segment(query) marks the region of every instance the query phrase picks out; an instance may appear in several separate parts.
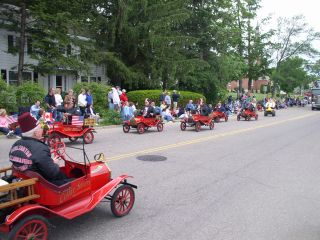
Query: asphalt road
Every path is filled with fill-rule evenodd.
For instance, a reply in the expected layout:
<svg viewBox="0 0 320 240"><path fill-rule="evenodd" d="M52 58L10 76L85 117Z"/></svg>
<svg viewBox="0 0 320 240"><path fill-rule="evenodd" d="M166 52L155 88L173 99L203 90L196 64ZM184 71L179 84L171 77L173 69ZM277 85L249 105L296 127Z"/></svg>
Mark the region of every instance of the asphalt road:
<svg viewBox="0 0 320 240"><path fill-rule="evenodd" d="M310 111L310 107L277 111L277 117L265 117L260 113L259 120L237 122L234 116L227 122L215 123L215 129L211 131L205 126L198 134L191 128L182 133L177 122L166 124L162 134L153 129L140 136L135 130L125 135L121 128L99 129L93 144L85 146L91 159L95 153L104 152L108 159L114 177L123 173L127 173L135 177L129 181L137 185L135 205L130 214L122 218L113 218L109 203L101 203L94 211L70 221L59 218L50 220L54 227L51 239L58 240L100 239L145 240L166 240L170 239L181 240L232 240L320 240L320 163L319 152L320 130L320 111ZM7 165L7 154L14 140L0 138L0 157L2 166ZM136 156L155 155L167 158L162 161L140 161ZM71 149L66 150L76 159L81 161L81 153Z"/></svg>

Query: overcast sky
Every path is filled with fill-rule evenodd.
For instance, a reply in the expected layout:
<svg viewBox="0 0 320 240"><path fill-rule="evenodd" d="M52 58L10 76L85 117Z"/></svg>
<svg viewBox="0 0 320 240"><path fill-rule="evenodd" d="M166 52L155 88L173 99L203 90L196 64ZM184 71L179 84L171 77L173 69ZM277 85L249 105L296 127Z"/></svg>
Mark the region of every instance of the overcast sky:
<svg viewBox="0 0 320 240"><path fill-rule="evenodd" d="M315 31L320 31L320 11L318 6L319 4L319 0L280 0L261 0L261 8L258 12L260 17L264 17L268 16L268 14L272 13L272 18L274 22L273 24L276 24L276 19L281 16L284 17L291 17L297 15L304 15L308 24L313 27Z"/></svg>
<svg viewBox="0 0 320 240"><path fill-rule="evenodd" d="M320 10L318 6L319 4L319 0L265 0L261 0L260 4L262 8L258 10L258 19L266 18L271 13L272 19L268 27L263 30L266 30L272 28L276 29L277 25L277 17L283 17L290 18L297 15L304 15L306 23L308 23L310 27L312 27L315 31L320 32ZM312 44L316 49L320 50L320 41L316 41Z"/></svg>

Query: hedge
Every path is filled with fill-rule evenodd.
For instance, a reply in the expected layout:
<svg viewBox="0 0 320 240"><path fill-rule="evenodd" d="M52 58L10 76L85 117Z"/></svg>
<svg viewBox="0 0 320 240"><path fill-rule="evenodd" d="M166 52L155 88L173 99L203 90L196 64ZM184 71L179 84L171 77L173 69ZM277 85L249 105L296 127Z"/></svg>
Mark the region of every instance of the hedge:
<svg viewBox="0 0 320 240"><path fill-rule="evenodd" d="M77 97L79 95L80 91L82 88L86 89L90 89L93 97L93 104L95 111L101 115L103 115L103 111L104 113L107 105L107 95L111 88L110 86L103 84L97 83L91 82L93 83L79 83L75 84L73 88L75 96Z"/></svg>
<svg viewBox="0 0 320 240"><path fill-rule="evenodd" d="M148 98L155 101L156 105L160 105L160 101L159 98L163 91L161 90L137 90L135 91L131 91L127 94L129 101L134 103L137 104L136 108L140 108L144 105L144 101L147 97ZM180 105L184 106L189 102L187 101L192 100L195 102L201 98L205 99L205 97L201 94L188 91L177 91L180 92L180 96L178 104L180 107ZM171 97L172 95L172 91L167 91L170 92Z"/></svg>
<svg viewBox="0 0 320 240"><path fill-rule="evenodd" d="M28 107L32 106L35 102L37 100L39 100L42 104L44 107L44 99L47 93L45 91L43 87L36 83L28 82L23 82L21 86L16 87L16 89L17 105L21 107Z"/></svg>

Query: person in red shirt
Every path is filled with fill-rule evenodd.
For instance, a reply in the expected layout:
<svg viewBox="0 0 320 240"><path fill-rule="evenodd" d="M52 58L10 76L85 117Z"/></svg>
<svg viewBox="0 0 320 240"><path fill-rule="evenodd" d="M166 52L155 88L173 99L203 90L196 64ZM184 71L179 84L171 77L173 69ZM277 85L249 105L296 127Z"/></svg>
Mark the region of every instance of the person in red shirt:
<svg viewBox="0 0 320 240"><path fill-rule="evenodd" d="M122 89L122 94L120 96L120 100L122 104L123 107L125 103L128 102L128 98L126 94L126 90L124 89Z"/></svg>

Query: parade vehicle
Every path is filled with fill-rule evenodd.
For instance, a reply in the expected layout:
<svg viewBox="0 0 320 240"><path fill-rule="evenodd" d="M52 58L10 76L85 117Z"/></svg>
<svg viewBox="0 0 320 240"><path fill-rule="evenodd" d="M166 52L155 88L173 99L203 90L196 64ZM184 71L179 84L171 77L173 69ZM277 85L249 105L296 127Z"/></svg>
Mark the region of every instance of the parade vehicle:
<svg viewBox="0 0 320 240"><path fill-rule="evenodd" d="M68 182L60 186L55 185L47 180L38 173L28 170L22 172L9 168L0 169L1 178L0 183L0 232L8 236L8 240L46 240L49 238L50 226L48 219L51 217L60 217L71 220L92 210L101 202L105 200L111 202L111 212L117 217L121 217L127 215L133 207L135 199L135 194L133 189L138 187L127 182L127 179L132 177L126 175L122 175L115 178L111 178L111 172L102 153L96 154L94 160L90 161L84 149L84 143L82 148L75 148L83 151L83 162L76 161L67 156L65 152L65 144L61 142L53 144L54 148L53 154L59 157L63 163L60 169L68 178Z"/></svg>
<svg viewBox="0 0 320 240"><path fill-rule="evenodd" d="M214 124L212 116L212 114L207 116L199 114L193 114L181 120L180 126L180 130L185 131L187 127L194 127L196 132L198 132L200 131L202 126L209 126L210 131L211 130L214 128Z"/></svg>
<svg viewBox="0 0 320 240"><path fill-rule="evenodd" d="M250 118L255 118L255 120L258 120L258 114L254 111L256 110L251 110L248 108L243 110L237 115L237 119L239 122L241 118L243 118L247 121L249 121L252 119Z"/></svg>
<svg viewBox="0 0 320 240"><path fill-rule="evenodd" d="M270 106L267 106L264 112L264 116L268 116L269 114L273 116L273 118L276 114L275 110L273 110L275 109Z"/></svg>
<svg viewBox="0 0 320 240"><path fill-rule="evenodd" d="M61 142L62 137L63 138L68 138L70 142L74 142L78 140L79 138L83 138L85 144L90 144L93 142L95 129L93 127L95 124L95 120L91 118L87 118L80 120L81 116L72 116L72 120L71 121L55 122L52 124L48 125L49 127L47 131L46 132L46 136L48 145L51 145L57 142Z"/></svg>
<svg viewBox="0 0 320 240"><path fill-rule="evenodd" d="M131 128L136 128L139 134L142 134L147 130L152 127L156 127L158 132L162 132L164 126L161 115L156 115L148 118L141 115L140 116L136 116L131 119L127 121L124 121L123 126L123 131L124 133L128 133L129 132Z"/></svg>
<svg viewBox="0 0 320 240"><path fill-rule="evenodd" d="M226 112L219 111L215 111L211 113L212 115L213 120L217 123L220 122L221 119L224 119L226 123L228 120L228 116Z"/></svg>

